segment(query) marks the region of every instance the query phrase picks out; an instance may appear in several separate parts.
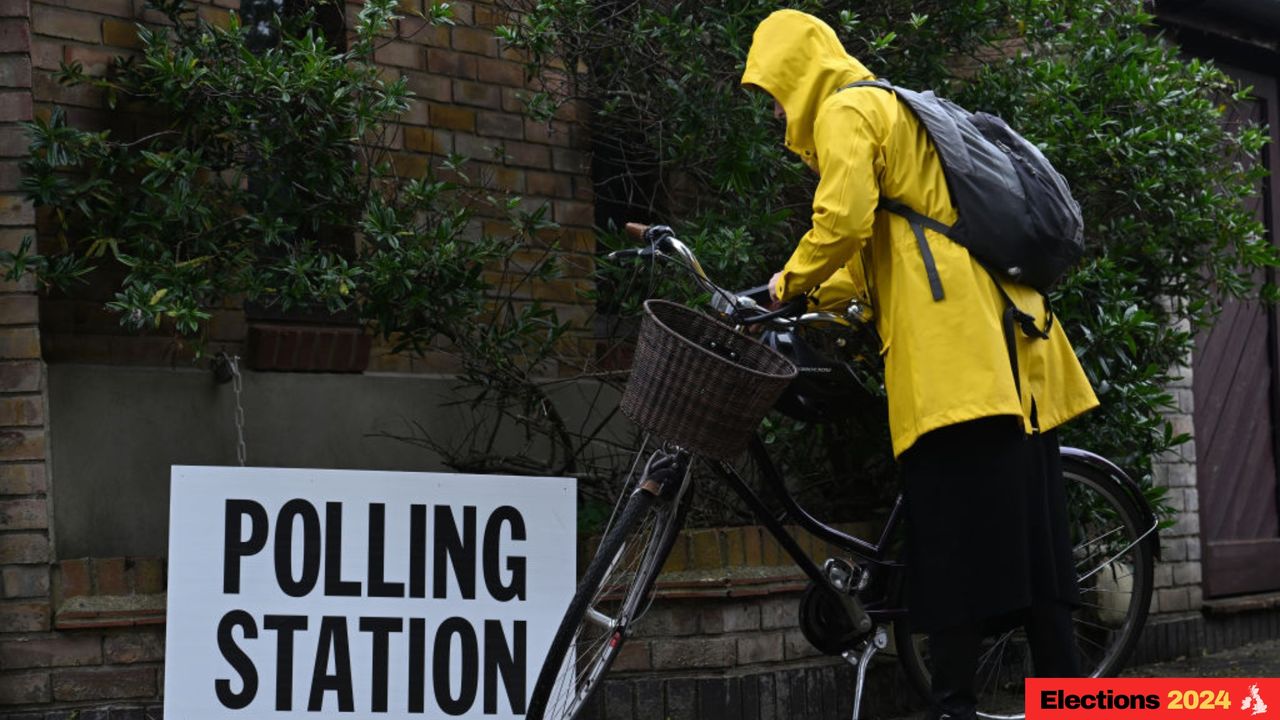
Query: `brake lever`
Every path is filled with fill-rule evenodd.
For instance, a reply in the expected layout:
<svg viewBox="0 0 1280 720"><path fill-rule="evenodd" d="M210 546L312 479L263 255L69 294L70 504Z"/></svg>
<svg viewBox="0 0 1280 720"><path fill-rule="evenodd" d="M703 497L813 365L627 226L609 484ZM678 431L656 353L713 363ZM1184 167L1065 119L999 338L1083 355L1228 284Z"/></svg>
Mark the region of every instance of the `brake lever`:
<svg viewBox="0 0 1280 720"><path fill-rule="evenodd" d="M637 248L627 248L613 251L606 255L606 260L613 261L625 260L635 258L649 258L655 255L655 249L651 246Z"/></svg>
<svg viewBox="0 0 1280 720"><path fill-rule="evenodd" d="M781 307L775 310L766 312L757 316L749 317L737 318L737 321L746 325L753 325L771 321L789 315L793 315L797 316L803 313L807 308L807 298L801 296L788 301Z"/></svg>

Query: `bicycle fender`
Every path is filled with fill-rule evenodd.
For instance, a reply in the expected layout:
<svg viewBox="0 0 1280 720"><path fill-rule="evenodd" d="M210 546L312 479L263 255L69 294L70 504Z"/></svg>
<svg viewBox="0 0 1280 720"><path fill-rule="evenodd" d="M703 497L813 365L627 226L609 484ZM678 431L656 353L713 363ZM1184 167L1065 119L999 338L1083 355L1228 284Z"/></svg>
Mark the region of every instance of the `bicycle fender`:
<svg viewBox="0 0 1280 720"><path fill-rule="evenodd" d="M1100 471L1109 478L1129 496L1149 527L1157 522L1156 516L1145 496L1141 486L1118 466L1104 457L1092 452L1078 448L1064 446L1059 449L1064 462L1078 462ZM1158 533L1153 533L1150 537L1154 556L1159 561L1161 554L1161 546L1158 540Z"/></svg>

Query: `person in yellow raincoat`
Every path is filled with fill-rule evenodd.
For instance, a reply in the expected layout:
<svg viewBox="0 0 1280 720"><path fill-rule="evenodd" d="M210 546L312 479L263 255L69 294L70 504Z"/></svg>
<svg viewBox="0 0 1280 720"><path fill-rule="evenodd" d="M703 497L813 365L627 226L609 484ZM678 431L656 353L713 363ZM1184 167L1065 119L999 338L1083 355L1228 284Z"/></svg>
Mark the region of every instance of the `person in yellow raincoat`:
<svg viewBox="0 0 1280 720"><path fill-rule="evenodd" d="M785 145L821 176L813 201L812 224L782 270L769 282L772 297L783 300L807 293L818 306L838 306L855 296L873 305L882 346L893 449L902 469L907 511L908 604L914 626L930 633L936 717L971 717L974 711L973 679L981 636L996 623L1021 622L1028 627L1036 673L1063 677L1078 674L1069 614L1078 597L1065 521L1065 507L1055 427L1097 405L1097 400L1059 323L1052 323L1047 340L1015 332L1017 380L1002 322L1006 302L997 281L1015 304L1044 328L1047 311L1037 290L994 277L962 246L931 230L924 231L944 294L935 300L920 246L906 218L877 208L888 199L950 226L956 219L940 161L923 125L893 93L878 87L846 87L874 76L845 51L833 30L819 19L797 11L781 9L760 23L753 38L741 84L765 91L775 99L775 115L786 118Z"/></svg>

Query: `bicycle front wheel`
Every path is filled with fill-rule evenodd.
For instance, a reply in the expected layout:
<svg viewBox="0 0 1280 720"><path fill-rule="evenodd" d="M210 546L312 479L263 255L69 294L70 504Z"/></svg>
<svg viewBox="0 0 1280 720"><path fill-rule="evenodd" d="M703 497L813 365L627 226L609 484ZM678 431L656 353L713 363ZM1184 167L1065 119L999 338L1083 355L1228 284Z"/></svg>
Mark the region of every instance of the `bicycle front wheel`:
<svg viewBox="0 0 1280 720"><path fill-rule="evenodd" d="M532 692L527 715L531 720L573 720L584 710L635 625L647 609L652 588L682 526L690 498L685 487L690 481L686 471L660 496L642 488L631 491L620 514L605 535L586 570L552 643Z"/></svg>
<svg viewBox="0 0 1280 720"><path fill-rule="evenodd" d="M1073 615L1074 635L1082 673L1092 677L1112 676L1124 666L1137 641L1148 614L1153 587L1154 543L1148 535L1149 522L1130 496L1118 483L1097 468L1063 457L1063 467L1073 554L1079 582L1080 602ZM1018 628L984 638L975 684L980 717L998 719L1022 718L1024 679L1034 674L1024 629ZM895 641L902 664L915 689L925 698L930 697L928 636L912 632L906 620L895 623Z"/></svg>

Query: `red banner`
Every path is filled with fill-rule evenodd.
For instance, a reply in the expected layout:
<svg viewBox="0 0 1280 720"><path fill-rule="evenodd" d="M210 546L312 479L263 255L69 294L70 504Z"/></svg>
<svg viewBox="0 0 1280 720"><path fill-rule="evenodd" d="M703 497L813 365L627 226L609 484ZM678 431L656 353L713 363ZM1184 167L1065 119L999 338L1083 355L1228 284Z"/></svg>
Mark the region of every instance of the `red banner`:
<svg viewBox="0 0 1280 720"><path fill-rule="evenodd" d="M1027 678L1025 711L1027 720L1166 720L1234 719L1280 720L1280 678L1071 678L1067 679Z"/></svg>

